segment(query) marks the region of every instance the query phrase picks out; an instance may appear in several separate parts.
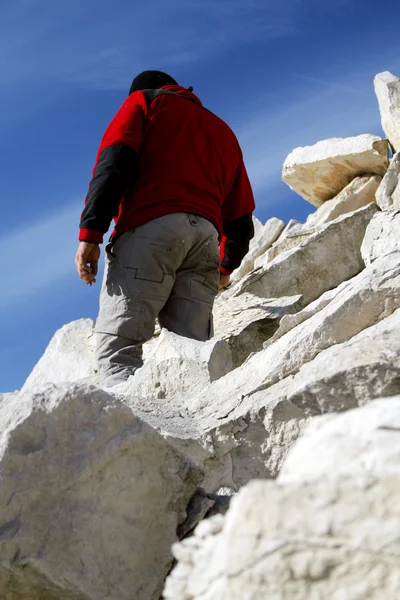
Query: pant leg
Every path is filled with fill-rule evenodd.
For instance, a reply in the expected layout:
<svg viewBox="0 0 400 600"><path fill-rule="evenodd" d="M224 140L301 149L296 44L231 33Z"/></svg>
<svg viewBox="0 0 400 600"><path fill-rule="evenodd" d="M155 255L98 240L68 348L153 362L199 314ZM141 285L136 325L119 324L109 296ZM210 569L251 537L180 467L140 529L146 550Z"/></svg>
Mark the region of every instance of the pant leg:
<svg viewBox="0 0 400 600"><path fill-rule="evenodd" d="M220 268L218 234L213 224L206 219L193 215L188 215L193 240L190 249L181 265L177 270L175 280L169 297L159 315L160 326L179 335L201 341L207 341L213 335L212 314L213 303L218 292Z"/></svg>
<svg viewBox="0 0 400 600"><path fill-rule="evenodd" d="M96 358L98 363L101 384L109 386L126 379L142 365L142 345L153 336L155 320L167 301L175 282L175 274L185 258L190 242L187 238L183 239L181 234L182 224L186 225L187 219L185 214L178 213L153 220L131 232L124 233L116 242L112 250L108 247L105 272L100 299L99 315L96 324Z"/></svg>

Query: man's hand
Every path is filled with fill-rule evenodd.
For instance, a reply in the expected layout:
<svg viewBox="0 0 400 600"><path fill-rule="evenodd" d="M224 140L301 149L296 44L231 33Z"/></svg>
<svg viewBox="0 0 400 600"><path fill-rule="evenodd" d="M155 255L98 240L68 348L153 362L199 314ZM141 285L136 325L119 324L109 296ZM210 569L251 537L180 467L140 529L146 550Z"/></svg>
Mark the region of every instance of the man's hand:
<svg viewBox="0 0 400 600"><path fill-rule="evenodd" d="M230 277L229 275L225 275L221 273L220 276L219 289L219 293L223 291L229 287L230 283Z"/></svg>
<svg viewBox="0 0 400 600"><path fill-rule="evenodd" d="M96 277L98 270L98 263L100 255L100 249L98 245L94 243L80 241L75 258L75 262L79 276L86 284L90 286L96 282Z"/></svg>

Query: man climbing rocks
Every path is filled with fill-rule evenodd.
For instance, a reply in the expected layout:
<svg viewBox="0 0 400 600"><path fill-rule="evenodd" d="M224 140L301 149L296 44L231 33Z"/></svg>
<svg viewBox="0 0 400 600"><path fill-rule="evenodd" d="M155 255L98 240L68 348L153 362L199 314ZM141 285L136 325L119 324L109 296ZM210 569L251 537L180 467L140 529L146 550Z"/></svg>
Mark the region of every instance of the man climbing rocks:
<svg viewBox="0 0 400 600"><path fill-rule="evenodd" d="M98 153L80 223L79 245L75 260L79 275L86 284L91 285L96 281L101 244L113 218L116 223L110 242L106 248L106 264L96 328L96 353L102 385L109 387L127 379L142 363L142 345L152 337L157 316L161 326L182 336L204 341L212 337L212 306L219 289L226 287L231 272L240 265L254 234L252 215L255 206L252 192L237 139L227 124L205 108L197 96L160 71L145 71L134 79L128 96L104 134Z"/></svg>

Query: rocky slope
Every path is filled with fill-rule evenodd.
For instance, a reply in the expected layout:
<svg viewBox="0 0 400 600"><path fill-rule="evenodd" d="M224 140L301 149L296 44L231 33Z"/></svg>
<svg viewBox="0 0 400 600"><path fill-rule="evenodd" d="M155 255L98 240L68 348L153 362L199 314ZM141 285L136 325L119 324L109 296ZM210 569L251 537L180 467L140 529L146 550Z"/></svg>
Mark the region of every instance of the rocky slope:
<svg viewBox="0 0 400 600"><path fill-rule="evenodd" d="M255 221L256 234L247 257L234 275L232 285L215 303L215 338L202 344L162 330L145 347L145 365L130 381L107 392L98 388L93 352L94 324L88 319L70 323L57 332L20 392L0 395L0 597L9 600L155 600L284 600L330 599L335 600L397 600L400 596L400 516L399 512L400 472L400 153L390 157L387 140L368 134L354 138L325 140L311 147L295 149L284 162L283 179L317 209L304 224L271 219L265 224ZM375 81L384 129L394 150L398 150L400 80L384 72Z"/></svg>

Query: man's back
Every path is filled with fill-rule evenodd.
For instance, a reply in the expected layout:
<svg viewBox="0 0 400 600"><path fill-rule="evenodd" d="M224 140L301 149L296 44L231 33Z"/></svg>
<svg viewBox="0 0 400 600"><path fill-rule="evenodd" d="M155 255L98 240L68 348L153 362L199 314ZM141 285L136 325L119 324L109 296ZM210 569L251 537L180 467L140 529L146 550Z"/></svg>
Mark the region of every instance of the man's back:
<svg viewBox="0 0 400 600"><path fill-rule="evenodd" d="M222 234L222 220L237 218L242 208L249 200L242 194L223 206L242 168L242 155L235 135L226 123L201 105L200 100L188 90L175 84L158 90L138 91L130 95L111 124L104 137L100 152L103 146L116 145L119 141L121 125L129 118L136 126L131 139L125 140L135 152L131 167L135 172L134 180L121 203L115 232L121 233L157 217L176 212L192 212L209 219Z"/></svg>

